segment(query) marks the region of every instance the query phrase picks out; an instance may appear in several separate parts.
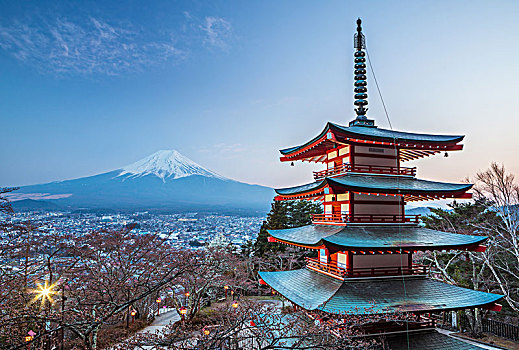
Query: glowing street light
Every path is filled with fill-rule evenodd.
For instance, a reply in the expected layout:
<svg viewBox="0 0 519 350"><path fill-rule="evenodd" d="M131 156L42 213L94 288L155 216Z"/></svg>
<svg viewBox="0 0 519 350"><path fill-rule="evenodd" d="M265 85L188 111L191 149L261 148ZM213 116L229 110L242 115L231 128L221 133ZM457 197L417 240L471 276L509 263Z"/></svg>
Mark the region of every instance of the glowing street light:
<svg viewBox="0 0 519 350"><path fill-rule="evenodd" d="M229 287L230 286L226 285L224 287L225 293L225 297L227 300L227 295Z"/></svg>
<svg viewBox="0 0 519 350"><path fill-rule="evenodd" d="M135 309L134 311L133 308L130 314L132 317L132 323L134 323L135 317L137 313Z"/></svg>
<svg viewBox="0 0 519 350"><path fill-rule="evenodd" d="M190 293L189 292L185 292L184 296L185 295L187 297L191 296L190 295Z"/></svg>
<svg viewBox="0 0 519 350"><path fill-rule="evenodd" d="M28 349L30 350L31 346L31 343L29 343L33 340L36 333L31 330L28 333L28 335L24 337L25 342L28 343Z"/></svg>
<svg viewBox="0 0 519 350"><path fill-rule="evenodd" d="M181 307L180 307L179 311L181 316L182 324L184 324L185 318L186 313L187 315L187 308L183 306Z"/></svg>
<svg viewBox="0 0 519 350"><path fill-rule="evenodd" d="M156 299L157 305L157 316L161 315L160 314L160 307L161 299L159 298Z"/></svg>
<svg viewBox="0 0 519 350"><path fill-rule="evenodd" d="M210 334L210 330L206 328L204 328L203 331L204 335L206 335L206 336Z"/></svg>
<svg viewBox="0 0 519 350"><path fill-rule="evenodd" d="M53 303L53 298L52 300L53 295L57 294L58 292L54 290L56 284L51 284L47 281L45 281L44 285L38 284L36 289L31 292L35 294L36 294L32 302L36 302L39 299L41 299L41 304L42 308L45 304L45 300L49 302L49 305Z"/></svg>
<svg viewBox="0 0 519 350"><path fill-rule="evenodd" d="M234 301L231 305L235 310L237 309L239 305L238 301Z"/></svg>

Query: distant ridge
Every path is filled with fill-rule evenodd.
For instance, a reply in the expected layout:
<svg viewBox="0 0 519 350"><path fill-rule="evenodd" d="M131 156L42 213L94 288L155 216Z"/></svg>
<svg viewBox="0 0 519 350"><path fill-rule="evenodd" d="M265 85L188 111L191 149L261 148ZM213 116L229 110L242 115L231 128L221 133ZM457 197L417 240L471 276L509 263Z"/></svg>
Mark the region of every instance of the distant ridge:
<svg viewBox="0 0 519 350"><path fill-rule="evenodd" d="M65 209L82 209L155 210L180 212L196 210L231 212L267 212L274 194L271 188L243 183L229 179L201 166L175 150L161 150L131 164L116 170L92 176L75 179L21 187L18 191L12 193L9 198L15 203L22 200L26 207L46 207L41 202L49 203Z"/></svg>
<svg viewBox="0 0 519 350"><path fill-rule="evenodd" d="M414 208L406 209L406 214L412 215L416 215L427 216L431 214L431 212L430 207L416 207Z"/></svg>
<svg viewBox="0 0 519 350"><path fill-rule="evenodd" d="M59 205L50 201L37 200L29 199L24 199L22 200L16 201L12 203L13 209L18 211L29 210L35 210L33 209L42 210L50 210L59 209Z"/></svg>

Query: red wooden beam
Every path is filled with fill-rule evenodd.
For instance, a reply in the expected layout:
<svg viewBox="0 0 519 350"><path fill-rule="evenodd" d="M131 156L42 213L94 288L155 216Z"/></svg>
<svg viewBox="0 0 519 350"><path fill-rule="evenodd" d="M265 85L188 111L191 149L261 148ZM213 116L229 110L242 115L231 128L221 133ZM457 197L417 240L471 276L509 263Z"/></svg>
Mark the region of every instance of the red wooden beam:
<svg viewBox="0 0 519 350"><path fill-rule="evenodd" d="M502 310L502 305L497 303L491 303L489 304L483 305L482 308L492 311L494 311L498 312Z"/></svg>
<svg viewBox="0 0 519 350"><path fill-rule="evenodd" d="M470 247L466 249L470 251L481 252L485 252L487 248L486 246L482 245L477 245L479 246L471 247Z"/></svg>

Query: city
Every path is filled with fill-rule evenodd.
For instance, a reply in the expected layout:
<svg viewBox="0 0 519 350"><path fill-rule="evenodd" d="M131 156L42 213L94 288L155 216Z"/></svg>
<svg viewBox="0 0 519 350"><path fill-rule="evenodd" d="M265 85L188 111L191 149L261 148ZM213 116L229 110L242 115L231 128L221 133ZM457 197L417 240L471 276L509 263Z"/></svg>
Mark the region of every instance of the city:
<svg viewBox="0 0 519 350"><path fill-rule="evenodd" d="M225 216L221 215L204 213L160 214L156 214L149 212L139 212L128 214L111 214L80 212L18 212L8 218L8 223L15 225L29 221L34 226L37 233L42 235L58 233L68 235L80 236L89 232L105 229L117 230L132 224L137 224L133 231L142 234L152 233L168 240L174 248L183 249L197 249L211 244L212 241L219 244L230 244L239 250L243 244L256 239L264 218L260 217ZM219 243L218 239L222 234L226 240Z"/></svg>

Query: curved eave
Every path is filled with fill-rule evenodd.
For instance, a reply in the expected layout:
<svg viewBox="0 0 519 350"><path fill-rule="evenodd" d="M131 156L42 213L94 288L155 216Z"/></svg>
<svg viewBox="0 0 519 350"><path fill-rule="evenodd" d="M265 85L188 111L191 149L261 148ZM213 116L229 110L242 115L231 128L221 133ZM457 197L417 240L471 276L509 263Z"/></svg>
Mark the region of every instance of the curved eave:
<svg viewBox="0 0 519 350"><path fill-rule="evenodd" d="M353 175L338 176L340 177L328 178L304 185L274 190L279 195L284 196L309 195L328 185L337 192L344 191L350 191L386 194L415 195L441 195L462 194L471 189L474 184L460 184L437 182L412 178L393 176Z"/></svg>
<svg viewBox="0 0 519 350"><path fill-rule="evenodd" d="M384 251L395 251L400 249L411 250L477 250L488 238L484 236L464 235L438 231L416 226L382 225L348 225L344 226L322 225L308 225L296 228L273 230L268 230L269 234L279 242L312 249L319 247L326 246L332 251L359 251L363 250Z"/></svg>
<svg viewBox="0 0 519 350"><path fill-rule="evenodd" d="M320 134L313 138L309 141L301 145L283 149L279 150L280 153L285 156L288 156L304 149L312 145L314 145L319 142L318 141L323 139L330 128L331 123L329 121L325 126L325 127L321 132Z"/></svg>
<svg viewBox="0 0 519 350"><path fill-rule="evenodd" d="M259 272L260 276L264 282L283 296L299 306L307 310L318 310L335 314L376 314L400 312L418 312L443 311L471 308L490 305L500 300L503 296L459 287L421 277L415 278L409 277L404 280L400 277L385 279L370 279L342 281L308 269L271 272Z"/></svg>
<svg viewBox="0 0 519 350"><path fill-rule="evenodd" d="M474 184L461 184L437 182L412 178L406 178L394 176L381 176L359 175L348 175L344 176L325 179L332 188L337 189L362 192L371 192L385 194L398 194L421 195L434 194L436 195L458 193L463 193L471 189Z"/></svg>
<svg viewBox="0 0 519 350"><path fill-rule="evenodd" d="M345 226L323 225L307 225L301 227L285 229L271 230L267 230L268 233L278 241L289 244L312 248L323 245L322 239L339 233Z"/></svg>
<svg viewBox="0 0 519 350"><path fill-rule="evenodd" d="M401 277L393 279L356 282L345 281L339 290L323 305L317 308L325 312L339 314L349 313L356 314L376 314L402 312L418 312L447 311L482 307L499 301L504 296L459 287L423 277L407 278L404 283Z"/></svg>
<svg viewBox="0 0 519 350"><path fill-rule="evenodd" d="M369 140L391 142L395 142L395 138L398 143L408 143L412 144L417 143L441 145L452 145L460 142L464 139L464 135L440 135L404 132L403 132L380 128L375 128L359 126L347 127L332 123L329 124L330 129L342 135L354 138L360 138Z"/></svg>
<svg viewBox="0 0 519 350"><path fill-rule="evenodd" d="M292 187L279 189L275 189L275 191L278 195L287 196L291 196L301 194L311 194L315 193L320 189L324 188L327 183L326 184L326 179L324 180L318 181L311 183L303 185Z"/></svg>
<svg viewBox="0 0 519 350"><path fill-rule="evenodd" d="M402 132L372 127L365 127L361 126L347 127L328 122L320 134L303 144L298 146L283 149L279 150L282 155L281 160L286 161L306 159L322 155L328 150L336 147L336 142L343 143L355 143L374 142L381 145L394 146L403 149L410 148L408 149L447 151L461 150L463 145L456 145L464 139L464 135L439 135L412 133Z"/></svg>

